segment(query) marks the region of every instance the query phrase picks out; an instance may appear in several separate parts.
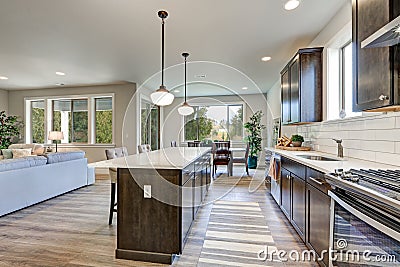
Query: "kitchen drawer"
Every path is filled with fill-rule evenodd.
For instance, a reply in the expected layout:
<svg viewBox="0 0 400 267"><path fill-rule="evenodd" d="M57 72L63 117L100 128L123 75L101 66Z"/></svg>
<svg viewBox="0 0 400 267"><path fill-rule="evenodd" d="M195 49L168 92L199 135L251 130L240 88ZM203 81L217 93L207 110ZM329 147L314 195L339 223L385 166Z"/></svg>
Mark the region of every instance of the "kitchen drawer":
<svg viewBox="0 0 400 267"><path fill-rule="evenodd" d="M302 179L305 180L306 167L303 165L287 158L285 157L281 157L281 166L284 168L297 176Z"/></svg>
<svg viewBox="0 0 400 267"><path fill-rule="evenodd" d="M308 183L324 193L326 194L329 192L327 191L331 189L330 184L326 182L325 178L324 173L317 171L311 168L307 168L307 172L306 179L307 183Z"/></svg>

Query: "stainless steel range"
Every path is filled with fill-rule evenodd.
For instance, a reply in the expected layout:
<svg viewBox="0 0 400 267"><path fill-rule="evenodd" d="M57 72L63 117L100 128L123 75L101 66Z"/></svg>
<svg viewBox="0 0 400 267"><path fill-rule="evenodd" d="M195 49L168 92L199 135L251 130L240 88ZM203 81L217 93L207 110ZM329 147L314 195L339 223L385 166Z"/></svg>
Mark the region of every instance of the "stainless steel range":
<svg viewBox="0 0 400 267"><path fill-rule="evenodd" d="M333 188L329 193L331 197L331 248L334 250L330 262L331 266L400 266L400 170L357 170L353 169L345 172L339 168L333 173L325 175L326 179Z"/></svg>

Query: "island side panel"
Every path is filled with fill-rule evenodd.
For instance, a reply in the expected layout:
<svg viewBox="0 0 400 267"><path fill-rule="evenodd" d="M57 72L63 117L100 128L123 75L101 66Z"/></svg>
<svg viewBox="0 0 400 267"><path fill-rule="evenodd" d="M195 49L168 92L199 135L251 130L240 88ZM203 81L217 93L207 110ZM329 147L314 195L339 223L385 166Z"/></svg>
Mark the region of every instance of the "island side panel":
<svg viewBox="0 0 400 267"><path fill-rule="evenodd" d="M180 239L181 237L181 207L167 204L154 198L144 198L144 192L140 185L138 185L134 178L138 178L147 185L151 185L152 196L156 196L163 191L163 196L168 198L168 203L180 203L180 198L178 186L173 190L165 192L164 179L175 185L181 184L181 170L174 169L168 170L140 169L118 169L118 184L117 241L117 250L116 254L117 258L167 263L171 260L172 255L181 253Z"/></svg>

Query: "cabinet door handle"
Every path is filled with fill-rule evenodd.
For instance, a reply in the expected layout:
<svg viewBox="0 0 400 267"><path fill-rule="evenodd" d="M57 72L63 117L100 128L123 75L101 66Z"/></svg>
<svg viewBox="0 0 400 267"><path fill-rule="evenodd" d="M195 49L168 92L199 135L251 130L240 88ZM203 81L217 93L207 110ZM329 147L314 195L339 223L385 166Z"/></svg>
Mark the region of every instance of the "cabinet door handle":
<svg viewBox="0 0 400 267"><path fill-rule="evenodd" d="M388 100L389 98L389 97L384 95L380 95L379 98L379 100L384 101L384 100Z"/></svg>
<svg viewBox="0 0 400 267"><path fill-rule="evenodd" d="M318 184L322 186L323 184L324 186L325 182L322 182L310 176L309 179Z"/></svg>

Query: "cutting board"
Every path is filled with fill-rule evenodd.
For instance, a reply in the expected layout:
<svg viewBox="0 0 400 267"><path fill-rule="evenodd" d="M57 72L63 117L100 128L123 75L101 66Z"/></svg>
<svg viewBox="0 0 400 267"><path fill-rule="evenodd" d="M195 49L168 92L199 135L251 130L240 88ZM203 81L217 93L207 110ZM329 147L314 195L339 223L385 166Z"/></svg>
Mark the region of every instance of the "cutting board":
<svg viewBox="0 0 400 267"><path fill-rule="evenodd" d="M275 146L276 149L278 149L292 151L310 151L311 149L311 147L289 147L279 146Z"/></svg>

